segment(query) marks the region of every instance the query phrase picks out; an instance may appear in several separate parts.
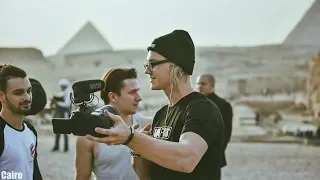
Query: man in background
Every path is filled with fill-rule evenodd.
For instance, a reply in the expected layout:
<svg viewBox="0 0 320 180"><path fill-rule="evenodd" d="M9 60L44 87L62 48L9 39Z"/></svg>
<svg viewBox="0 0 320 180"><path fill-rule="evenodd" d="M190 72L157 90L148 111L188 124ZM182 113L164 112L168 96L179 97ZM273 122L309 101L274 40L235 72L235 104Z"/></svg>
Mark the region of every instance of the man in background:
<svg viewBox="0 0 320 180"><path fill-rule="evenodd" d="M60 80L59 83L61 90L62 91L60 96L54 96L52 100L52 105L56 106L55 107L53 118L70 118L70 111L71 101L70 97L71 89L67 86L69 86L69 82L68 80L63 78L63 79ZM55 140L55 144L52 150L53 152L55 151L59 151L59 146L60 134L56 134ZM67 152L68 150L68 135L66 134L64 134L64 152Z"/></svg>
<svg viewBox="0 0 320 180"><path fill-rule="evenodd" d="M232 123L233 113L232 109L231 104L224 99L218 96L215 92L215 79L213 75L209 74L203 74L197 77L197 91L205 95L212 101L217 105L221 113L225 125L225 129L224 134L225 132L224 139L224 151L225 151L230 140L232 132ZM225 153L224 153L222 161L222 167L226 166L227 164L226 160Z"/></svg>

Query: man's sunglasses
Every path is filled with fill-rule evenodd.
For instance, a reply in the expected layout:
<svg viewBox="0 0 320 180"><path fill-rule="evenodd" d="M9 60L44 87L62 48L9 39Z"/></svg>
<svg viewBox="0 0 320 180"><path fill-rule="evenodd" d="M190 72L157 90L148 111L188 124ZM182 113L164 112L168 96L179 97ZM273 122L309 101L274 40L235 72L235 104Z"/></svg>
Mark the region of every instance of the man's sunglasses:
<svg viewBox="0 0 320 180"><path fill-rule="evenodd" d="M158 61L154 61L146 63L144 65L145 70L153 71L154 67L157 65L159 65L170 61L168 60L162 60Z"/></svg>

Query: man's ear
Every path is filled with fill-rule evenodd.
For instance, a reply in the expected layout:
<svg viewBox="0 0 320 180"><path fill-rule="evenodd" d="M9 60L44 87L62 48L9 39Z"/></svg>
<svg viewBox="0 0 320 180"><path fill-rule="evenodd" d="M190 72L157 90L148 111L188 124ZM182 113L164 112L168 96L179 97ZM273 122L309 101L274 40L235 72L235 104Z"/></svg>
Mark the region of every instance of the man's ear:
<svg viewBox="0 0 320 180"><path fill-rule="evenodd" d="M116 102L117 98L116 94L113 92L109 92L108 95L110 102Z"/></svg>

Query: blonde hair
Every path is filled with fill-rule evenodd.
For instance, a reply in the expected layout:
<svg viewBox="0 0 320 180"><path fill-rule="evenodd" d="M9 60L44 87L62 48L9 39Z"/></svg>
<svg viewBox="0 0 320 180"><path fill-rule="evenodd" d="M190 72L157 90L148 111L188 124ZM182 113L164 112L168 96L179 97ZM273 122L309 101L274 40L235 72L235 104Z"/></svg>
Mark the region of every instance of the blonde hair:
<svg viewBox="0 0 320 180"><path fill-rule="evenodd" d="M181 81L188 82L186 81L190 80L191 76L184 71L181 67L175 64L171 63L170 64L169 68L170 72L170 84L171 82L173 86L177 86L177 83L178 85L179 81Z"/></svg>

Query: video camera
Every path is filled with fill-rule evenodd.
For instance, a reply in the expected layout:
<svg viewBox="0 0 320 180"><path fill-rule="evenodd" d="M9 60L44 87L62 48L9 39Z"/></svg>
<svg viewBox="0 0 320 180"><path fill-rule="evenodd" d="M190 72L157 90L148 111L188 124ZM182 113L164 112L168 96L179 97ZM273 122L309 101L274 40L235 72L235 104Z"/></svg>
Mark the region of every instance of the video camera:
<svg viewBox="0 0 320 180"><path fill-rule="evenodd" d="M115 123L111 120L110 120L108 116L104 111L107 110L114 114L118 114L116 108L110 105L106 105L102 107L95 110L92 106L88 105L89 102L90 104L95 96L94 93L103 89L105 85L104 81L100 80L88 80L84 81L75 82L72 87L73 91L74 92L70 94L71 102L75 105L80 107L72 113L70 119L62 118L52 118L53 132L56 134L71 134L78 136L84 136L88 134L97 137L105 137L106 135L99 134L95 132L95 128L99 127L107 129L111 128Z"/></svg>

